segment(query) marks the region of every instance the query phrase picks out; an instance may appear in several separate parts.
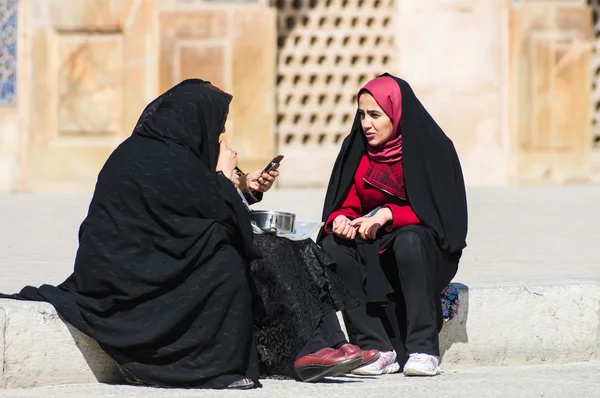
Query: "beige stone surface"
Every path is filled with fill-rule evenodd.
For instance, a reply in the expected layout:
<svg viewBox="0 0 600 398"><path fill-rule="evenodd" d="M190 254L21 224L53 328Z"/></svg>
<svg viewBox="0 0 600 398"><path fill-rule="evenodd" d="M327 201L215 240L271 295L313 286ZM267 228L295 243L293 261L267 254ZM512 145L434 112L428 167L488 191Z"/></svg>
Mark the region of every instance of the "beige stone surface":
<svg viewBox="0 0 600 398"><path fill-rule="evenodd" d="M143 107L157 95L186 77L202 77L234 94L226 135L240 155L240 168L248 171L264 166L276 152L285 155L286 175L278 182L281 187L324 187L343 137L348 133L354 113L354 93L367 80L385 71L407 78L428 110L455 142L468 185L547 184L581 183L598 179L590 176L591 116L591 62L592 32L591 11L584 1L430 0L308 2L282 1L271 9L264 0L256 3L218 3L190 0L20 0L19 9L18 107L0 109L0 192L91 192L99 169L111 151L130 133Z"/></svg>
<svg viewBox="0 0 600 398"><path fill-rule="evenodd" d="M249 171L265 167L275 154L275 122L276 40L277 36L276 15L275 10L270 8L238 8L232 9L231 19L232 27L230 34L232 38L231 54L231 91L234 96L230 111L231 130L228 134L240 157L240 167L244 170Z"/></svg>
<svg viewBox="0 0 600 398"><path fill-rule="evenodd" d="M440 345L443 368L448 371L485 366L501 366L552 363L569 363L592 360L599 355L600 342L598 331L600 327L600 283L575 285L536 285L480 287L476 286L462 287L460 291L461 306L458 316L445 324L440 335ZM2 313L6 312L5 345L0 347L0 357L4 355L4 373L0 379L0 388L25 388L54 385L121 381L122 377L115 364L100 348L97 343L63 322L50 304L0 300L0 322Z"/></svg>
<svg viewBox="0 0 600 398"><path fill-rule="evenodd" d="M506 64L506 0L469 0L451 1L435 0L423 2L400 1L398 8L398 35L399 66L402 76L411 84L417 95L431 114L454 142L461 160L466 182L471 185L501 185L507 182L506 167L507 148L505 138L507 132L506 109L503 93L508 83Z"/></svg>
<svg viewBox="0 0 600 398"><path fill-rule="evenodd" d="M226 10L210 10L202 9L182 10L158 9L160 58L159 63L159 91L164 92L182 79L198 77L209 80L215 85L225 90L230 90L230 84L228 70L225 66L229 48L227 37L229 19ZM183 61L190 60L198 62L197 64L186 65Z"/></svg>
<svg viewBox="0 0 600 398"><path fill-rule="evenodd" d="M265 166L275 154L275 132L274 128L275 108L275 76L276 34L275 13L273 9L255 4L216 6L203 6L190 1L188 8L172 2L158 4L160 60L159 65L160 91L164 91L183 79L197 77L207 80L234 96L226 126L227 132L225 138L238 153L240 168L249 171Z"/></svg>
<svg viewBox="0 0 600 398"><path fill-rule="evenodd" d="M3 376L0 380L0 388L15 388L62 384L106 382L122 381L122 376L115 364L100 348L96 341L86 336L61 320L52 306L46 303L34 303L10 301L0 300L0 321L0 325L4 324L3 343L0 347L0 358L3 358Z"/></svg>
<svg viewBox="0 0 600 398"><path fill-rule="evenodd" d="M443 366L449 369L455 369L468 366L510 365L544 363L560 363L592 360L599 355L600 305L600 282L578 285L563 284L555 285L541 285L501 286L481 288L474 286L461 292L460 297L461 305L458 316L447 323L440 335Z"/></svg>
<svg viewBox="0 0 600 398"><path fill-rule="evenodd" d="M157 95L186 78L197 77L209 80L235 95L228 124L228 138L240 154L240 166L247 170L264 166L274 154L276 24L274 11L262 3L236 4L207 3L198 1L106 0L24 0L19 3L19 105L14 108L0 110L0 192L91 192L99 170L113 149L130 134L143 108Z"/></svg>
<svg viewBox="0 0 600 398"><path fill-rule="evenodd" d="M119 135L123 127L123 116L121 111L123 107L123 42L121 34L107 34L96 37L89 34L71 33L58 34L56 38L57 63L62 66L58 69L58 98L57 133L58 137L105 136Z"/></svg>
<svg viewBox="0 0 600 398"><path fill-rule="evenodd" d="M27 17L24 41L25 52L29 54L30 62L20 69L29 79L23 94L25 103L19 110L26 123L20 134L26 135L23 164L24 169L22 189L29 191L77 192L91 190L100 167L116 145L129 135L142 109L150 99L143 88L151 78L146 64L153 50L145 42L152 33L148 1L120 0L79 1L61 0L26 0L21 8Z"/></svg>
<svg viewBox="0 0 600 398"><path fill-rule="evenodd" d="M513 4L509 12L510 35L510 70L511 74L510 111L511 122L510 147L510 183L577 183L590 181L591 172L591 85L592 13L588 6L560 3L551 6L547 3Z"/></svg>
<svg viewBox="0 0 600 398"><path fill-rule="evenodd" d="M590 132L591 68L590 53L592 37L591 10L581 1L542 1L515 3L502 0L435 0L424 2L402 1L398 3L398 44L400 73L409 81L424 104L454 142L459 152L467 185L493 185L585 182L589 180L591 136Z"/></svg>
<svg viewBox="0 0 600 398"><path fill-rule="evenodd" d="M19 114L17 107L8 107L4 108L0 107L0 192L13 192L17 186L19 181L19 168L21 144L21 134Z"/></svg>

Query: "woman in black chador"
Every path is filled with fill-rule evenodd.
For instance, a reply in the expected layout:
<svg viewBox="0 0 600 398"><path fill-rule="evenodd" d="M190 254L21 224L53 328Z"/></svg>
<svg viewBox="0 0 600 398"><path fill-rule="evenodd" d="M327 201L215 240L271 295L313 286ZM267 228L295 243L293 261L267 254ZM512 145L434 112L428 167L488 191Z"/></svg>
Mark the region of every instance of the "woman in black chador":
<svg viewBox="0 0 600 398"><path fill-rule="evenodd" d="M374 375L397 372L401 367L406 376L434 376L440 373L438 335L443 323L440 294L455 275L462 252L466 246L467 224L467 205L465 187L459 159L453 144L420 102L406 81L386 74L369 81L357 94L357 113L350 134L344 141L332 172L324 204L323 219L325 226L318 241L336 264L336 271L361 304L343 312L351 343L359 345L363 349L381 351L379 360L354 370L355 374Z"/></svg>

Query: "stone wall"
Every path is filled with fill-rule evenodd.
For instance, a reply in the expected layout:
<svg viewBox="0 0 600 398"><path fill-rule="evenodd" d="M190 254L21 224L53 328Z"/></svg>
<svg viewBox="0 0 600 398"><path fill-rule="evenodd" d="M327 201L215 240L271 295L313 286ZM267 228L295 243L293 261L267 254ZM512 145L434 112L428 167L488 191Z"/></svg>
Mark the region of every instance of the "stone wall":
<svg viewBox="0 0 600 398"><path fill-rule="evenodd" d="M275 12L266 5L256 2L228 4L189 0L20 0L18 4L19 32L18 36L17 103L0 109L0 190L28 192L88 192L93 188L98 171L112 150L130 134L143 108L159 94L185 78L198 77L211 81L234 96L227 128L229 141L240 153L240 166L245 169L257 168L267 163L274 151L274 103L276 29Z"/></svg>
<svg viewBox="0 0 600 398"><path fill-rule="evenodd" d="M583 1L438 0L425 2L402 1L398 10L400 68L426 106L454 141L462 160L466 180L469 185L494 185L587 182L590 177L590 149L592 142L590 127L590 52L592 40L590 11Z"/></svg>
<svg viewBox="0 0 600 398"><path fill-rule="evenodd" d="M507 149L508 119L507 98L509 75L507 60L508 36L507 2L503 0L435 0L419 2L402 1L398 10L398 34L399 68L423 104L454 142L461 160L466 182L475 185L502 185L507 183Z"/></svg>
<svg viewBox="0 0 600 398"><path fill-rule="evenodd" d="M598 84L592 91L592 64L593 30L591 9L585 0L425 0L277 0L267 1L151 0L6 0L0 2L0 180L0 192L90 192L98 171L113 148L129 135L143 107L157 95L186 77L206 78L234 95L226 136L240 155L240 167L248 171L265 165L276 152L285 155L279 187L324 187L343 137L348 133L355 111L354 93L368 80L384 72L396 73L408 80L423 103L456 144L468 185L559 184L590 181L592 134L590 121L596 120Z"/></svg>
<svg viewBox="0 0 600 398"><path fill-rule="evenodd" d="M511 69L511 91L510 102L518 106L511 106L510 182L525 184L546 183L581 183L590 181L591 151L592 142L590 105L592 84L591 71L591 52L593 43L591 10L581 1L563 1L554 3L542 4L533 2L512 6L510 14L511 51L509 57Z"/></svg>

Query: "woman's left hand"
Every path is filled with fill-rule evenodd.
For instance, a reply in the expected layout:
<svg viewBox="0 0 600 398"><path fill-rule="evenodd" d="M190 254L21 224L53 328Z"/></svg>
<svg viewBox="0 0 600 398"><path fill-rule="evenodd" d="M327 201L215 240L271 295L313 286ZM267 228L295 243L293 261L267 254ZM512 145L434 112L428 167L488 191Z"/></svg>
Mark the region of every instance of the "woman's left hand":
<svg viewBox="0 0 600 398"><path fill-rule="evenodd" d="M231 180L235 187L237 188L240 186L240 182L241 178L239 177L237 173L233 172L232 175Z"/></svg>
<svg viewBox="0 0 600 398"><path fill-rule="evenodd" d="M267 192L272 186L275 180L279 176L279 172L275 170L271 171L268 173L262 173L262 169L259 169L244 176L240 180L240 186L250 191Z"/></svg>
<svg viewBox="0 0 600 398"><path fill-rule="evenodd" d="M392 214L390 208L381 208L376 214L370 217L366 217L364 216L356 219L351 222L351 225L358 228L357 232L360 237L364 240L371 240L376 238L377 233L380 228L388 222L392 220Z"/></svg>

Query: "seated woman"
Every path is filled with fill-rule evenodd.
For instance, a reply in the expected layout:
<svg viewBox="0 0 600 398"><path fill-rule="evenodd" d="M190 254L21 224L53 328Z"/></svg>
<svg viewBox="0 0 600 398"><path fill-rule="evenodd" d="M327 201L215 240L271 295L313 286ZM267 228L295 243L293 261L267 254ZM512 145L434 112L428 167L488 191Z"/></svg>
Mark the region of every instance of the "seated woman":
<svg viewBox="0 0 600 398"><path fill-rule="evenodd" d="M402 364L404 375L432 376L440 373L438 335L442 325L441 293L455 275L462 250L466 247L467 219L466 193L459 160L453 144L421 104L408 84L404 80L385 74L366 84L357 94L358 110L350 135L345 139L333 170L326 196L323 214L324 228L317 240L336 264L336 271L362 305L343 311L351 343L359 345L363 349L375 349L381 352L379 360L357 369L353 373L371 375L397 372Z"/></svg>
<svg viewBox="0 0 600 398"><path fill-rule="evenodd" d="M79 230L79 246L72 275L59 286L27 287L11 298L50 302L66 321L95 340L116 362L129 381L153 386L200 388L249 388L259 385L259 352L266 372L295 368L303 380L311 381L348 372L365 361L377 358L378 352L364 353L357 347L346 343L334 313L348 301L342 285L329 278L324 255L308 242L294 243L275 237L260 237L255 245L249 216L231 180L237 161L235 154L218 140L224 128L231 96L198 79L189 79L177 85L149 104L142 114L132 134L112 153L100 172L88 213ZM260 176L262 190L267 190L271 176ZM255 183L252 177L243 176L243 185Z"/></svg>
<svg viewBox="0 0 600 398"><path fill-rule="evenodd" d="M339 309L357 304L345 286L332 271L333 265L319 246L311 240L294 241L266 234L254 235L254 242L263 254L263 258L251 261L250 274L255 288L254 327L260 358L259 366L262 375L282 375L296 378L296 373L303 381L316 381L326 376L344 373L319 363L338 349L347 357L361 351L359 347L348 343L341 329L333 308ZM232 173L231 168L236 161L227 166L216 166L220 170L225 170L224 175L231 176L232 183L239 189L250 205L262 200L263 192L268 191L279 173L275 171L261 175L261 169L246 175L237 168ZM378 359L380 354L376 350L362 351L362 361L352 367L362 366ZM219 160L236 154L222 141Z"/></svg>

